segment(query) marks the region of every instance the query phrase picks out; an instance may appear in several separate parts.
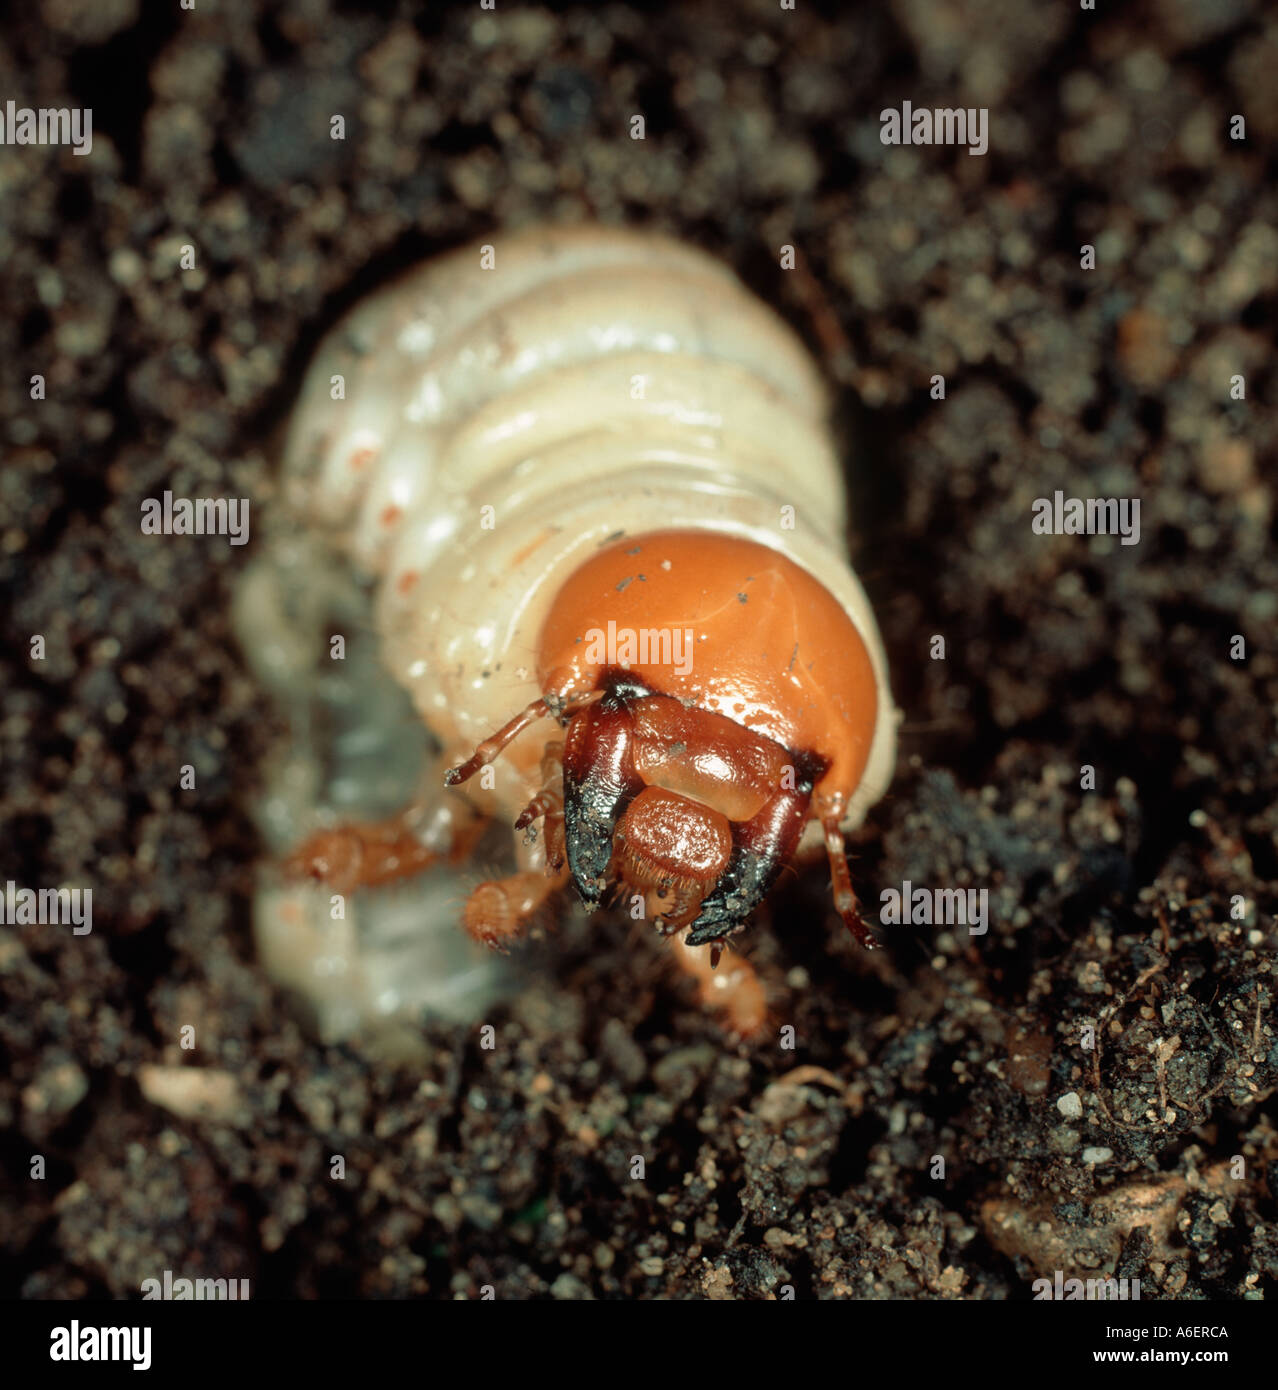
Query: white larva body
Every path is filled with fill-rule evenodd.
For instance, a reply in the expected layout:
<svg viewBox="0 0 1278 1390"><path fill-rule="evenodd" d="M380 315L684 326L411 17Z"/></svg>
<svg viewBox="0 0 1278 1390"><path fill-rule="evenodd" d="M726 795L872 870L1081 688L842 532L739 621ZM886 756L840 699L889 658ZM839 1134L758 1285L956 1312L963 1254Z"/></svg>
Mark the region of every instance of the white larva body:
<svg viewBox="0 0 1278 1390"><path fill-rule="evenodd" d="M455 762L537 696L536 643L548 607L573 570L609 537L675 527L717 530L779 550L819 579L847 612L870 652L878 690L878 716L865 775L843 814L843 829L853 829L885 791L893 770L896 720L882 645L867 598L846 560L843 476L825 423L826 395L817 367L789 328L708 255L661 237L589 226L502 234L425 264L364 299L325 337L309 370L285 451L285 488L291 505L377 583L374 610L385 663ZM537 789L540 739L517 740L494 766L498 813L512 820ZM815 822L804 835L805 850L822 842Z"/></svg>
<svg viewBox="0 0 1278 1390"><path fill-rule="evenodd" d="M329 886L281 875L275 864L318 827L347 819L369 821L403 808L420 790L423 769L433 765L429 733L383 665L366 592L335 561L330 547L274 517L275 532L260 545L234 596L232 621L249 665L286 718L290 735L275 746L260 771L262 790L254 812L268 855L259 872L252 913L258 959L269 978L301 1003L314 1031L327 1043L361 1035L402 1057L415 1057L422 1044L415 1020L424 1015L467 1023L483 1017L496 999L517 987L518 979L501 958L473 942L458 927L458 915L476 876L467 868L439 867L414 883L361 891L338 904ZM341 660L330 659L332 634L341 633L346 646Z"/></svg>

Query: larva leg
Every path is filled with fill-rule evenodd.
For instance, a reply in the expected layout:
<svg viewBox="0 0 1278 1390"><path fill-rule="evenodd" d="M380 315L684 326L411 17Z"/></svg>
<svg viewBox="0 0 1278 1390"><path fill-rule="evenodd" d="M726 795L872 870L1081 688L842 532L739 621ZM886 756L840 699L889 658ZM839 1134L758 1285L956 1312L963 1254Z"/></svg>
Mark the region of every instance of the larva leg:
<svg viewBox="0 0 1278 1390"><path fill-rule="evenodd" d="M835 906L845 925L860 945L868 950L876 949L880 944L872 935L861 916L849 869L840 819L841 807L831 799L826 799L818 810L830 866Z"/></svg>
<svg viewBox="0 0 1278 1390"><path fill-rule="evenodd" d="M533 917L552 895L567 883L569 874L566 865L548 872L522 871L501 879L482 882L471 892L463 911L463 926L472 939L495 949L503 950L525 933Z"/></svg>
<svg viewBox="0 0 1278 1390"><path fill-rule="evenodd" d="M471 778L482 768L494 762L511 742L530 725L553 714L575 710L602 697L603 691L591 691L582 695L565 697L561 702L545 696L532 702L487 739L479 744L469 759L447 771L443 780L447 786L458 786Z"/></svg>
<svg viewBox="0 0 1278 1390"><path fill-rule="evenodd" d="M503 949L525 932L534 916L552 894L565 885L569 876L565 851L562 766L563 743L555 740L546 745L541 760L542 788L516 820L515 830L527 830L539 818L545 823L540 850L526 839L523 861L545 862L545 870L526 869L505 878L480 884L470 894L463 913L463 924L471 938L496 949Z"/></svg>
<svg viewBox="0 0 1278 1390"><path fill-rule="evenodd" d="M543 819L543 837L546 861L549 868L556 870L563 865L566 855L564 820L564 796L562 763L564 744L558 740L546 744L541 761L542 789L514 822L515 830L524 830L539 819Z"/></svg>
<svg viewBox="0 0 1278 1390"><path fill-rule="evenodd" d="M416 875L443 861L457 863L467 859L483 833L487 819L462 797L429 804L421 797L405 809L388 818L373 822L351 822L314 832L285 860L284 872L291 877L307 877L324 882L335 891L346 895L360 888L375 887Z"/></svg>
<svg viewBox="0 0 1278 1390"><path fill-rule="evenodd" d="M545 698L539 698L531 703L492 735L478 745L471 757L461 764L448 770L444 777L445 785L456 786L468 780L484 767L492 763L501 753L521 732L532 724L550 715L550 706Z"/></svg>
<svg viewBox="0 0 1278 1390"><path fill-rule="evenodd" d="M762 983L752 966L740 955L723 949L721 943L689 947L683 933L670 938L671 950L679 966L697 982L701 1003L724 1013L724 1027L744 1039L756 1035L767 1021L767 1005Z"/></svg>

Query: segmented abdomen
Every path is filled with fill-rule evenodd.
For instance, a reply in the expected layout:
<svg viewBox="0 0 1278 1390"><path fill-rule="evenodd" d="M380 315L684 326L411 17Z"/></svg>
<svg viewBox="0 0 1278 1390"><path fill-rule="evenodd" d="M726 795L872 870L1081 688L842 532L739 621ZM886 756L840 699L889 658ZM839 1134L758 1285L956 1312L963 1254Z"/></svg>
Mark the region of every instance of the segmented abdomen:
<svg viewBox="0 0 1278 1390"><path fill-rule="evenodd" d="M537 695L535 644L549 602L576 565L608 538L676 526L722 530L781 550L823 581L862 631L886 698L885 664L872 613L843 552L844 494L840 467L824 423L826 399L820 374L793 332L713 258L662 237L604 228L542 228L499 236L424 264L359 303L324 339L308 374L285 455L289 500L379 582L376 610L387 662L448 750L462 755ZM520 809L535 773L537 750L530 740L499 767L497 792L508 808ZM891 775L891 737L875 753L847 821L857 822Z"/></svg>

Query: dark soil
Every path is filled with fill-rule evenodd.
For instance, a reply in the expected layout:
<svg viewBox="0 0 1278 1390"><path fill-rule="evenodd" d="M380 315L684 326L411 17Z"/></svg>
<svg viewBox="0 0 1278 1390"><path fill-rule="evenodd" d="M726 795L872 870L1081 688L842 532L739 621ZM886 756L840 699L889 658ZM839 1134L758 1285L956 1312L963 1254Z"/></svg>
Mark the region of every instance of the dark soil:
<svg viewBox="0 0 1278 1390"><path fill-rule="evenodd" d="M161 1272L251 1279L253 1296L584 1297L1025 1299L1037 1274L1126 1272L1153 1298L1278 1295L1278 1029L1274 1006L1278 863L1274 319L1278 301L1278 23L1258 0L1161 0L1100 7L931 0L784 11L770 0L549 8L296 0L280 5L43 0L7 20L0 90L21 104L93 108L93 150L0 146L4 469L0 473L2 881L92 885L96 928L0 927L0 1295L126 1297ZM840 936L821 869L792 877L742 941L797 1041L733 1047L620 920L584 931L571 920L526 957L527 989L494 1017L500 1046L483 1052L474 1029L428 1026L429 1062L397 1067L367 1048L318 1046L254 964L247 917L257 844L249 813L261 758L277 731L229 636L227 598L251 548L152 542L139 533L139 501L162 493L269 497L279 431L316 338L359 293L416 259L500 226L583 216L660 226L716 252L793 321L841 380L858 567L875 599L905 720L897 781L855 846L862 895L910 882L989 889L989 934L922 926L888 929L889 950L871 957ZM1055 491L1141 499L1141 543L1032 533L1031 504ZM989 107L990 152L880 144L879 110L913 105ZM145 1097L138 1078L155 1065L207 1071L206 1111L186 1117ZM799 248L807 278L778 268L781 244Z"/></svg>

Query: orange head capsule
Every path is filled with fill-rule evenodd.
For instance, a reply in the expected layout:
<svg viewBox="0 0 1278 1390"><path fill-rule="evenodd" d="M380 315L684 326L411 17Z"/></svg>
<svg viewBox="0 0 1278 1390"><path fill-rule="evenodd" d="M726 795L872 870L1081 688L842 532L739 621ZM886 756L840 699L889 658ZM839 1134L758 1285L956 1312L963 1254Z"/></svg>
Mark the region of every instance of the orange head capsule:
<svg viewBox="0 0 1278 1390"><path fill-rule="evenodd" d="M861 941L872 944L855 910L839 827L841 813L864 773L880 712L876 677L865 643L851 618L818 580L781 553L754 541L711 531L669 530L622 539L604 547L572 573L550 606L537 645L541 699L489 740L448 780L463 781L537 717L553 713L564 726L562 812L567 864L584 900L597 904L610 886L633 889L654 909L657 925L670 932L690 925L688 945L716 941L740 929L792 856L810 818L822 821L841 913Z"/></svg>

